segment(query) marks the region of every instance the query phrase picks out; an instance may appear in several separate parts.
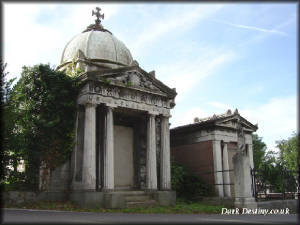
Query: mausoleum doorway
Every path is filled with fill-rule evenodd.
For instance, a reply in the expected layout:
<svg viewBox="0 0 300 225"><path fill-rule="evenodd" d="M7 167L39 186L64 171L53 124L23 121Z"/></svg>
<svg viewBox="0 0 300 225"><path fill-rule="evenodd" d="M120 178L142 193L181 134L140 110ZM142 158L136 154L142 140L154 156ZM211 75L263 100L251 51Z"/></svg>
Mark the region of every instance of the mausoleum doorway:
<svg viewBox="0 0 300 225"><path fill-rule="evenodd" d="M121 126L115 125L114 128L114 166L115 164L114 173L115 185L115 189L128 189L128 190L132 189L134 184L134 180L133 151L133 144L134 140L133 133L133 128L128 126Z"/></svg>

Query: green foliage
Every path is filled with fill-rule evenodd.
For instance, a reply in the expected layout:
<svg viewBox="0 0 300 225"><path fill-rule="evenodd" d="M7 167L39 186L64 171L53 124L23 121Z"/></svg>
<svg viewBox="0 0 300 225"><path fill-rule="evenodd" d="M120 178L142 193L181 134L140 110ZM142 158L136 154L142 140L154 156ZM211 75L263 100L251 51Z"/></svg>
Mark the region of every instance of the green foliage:
<svg viewBox="0 0 300 225"><path fill-rule="evenodd" d="M2 118L1 129L1 156L0 158L1 162L1 174L2 176L0 182L2 185L5 181L5 177L10 171L6 165L10 164L12 168L17 168L18 153L12 154L9 150L9 141L8 136L11 136L12 130L8 128L12 126L12 122L11 115L8 115L9 109L9 100L12 90L11 86L15 79L16 78L8 80L6 78L9 73L6 70L6 66L8 65L0 61L1 89L1 103L2 115L1 120ZM16 145L17 137L11 139L11 145ZM11 173L11 177L18 176L18 173Z"/></svg>
<svg viewBox="0 0 300 225"><path fill-rule="evenodd" d="M128 81L126 84L126 87L131 87L132 86L132 82Z"/></svg>
<svg viewBox="0 0 300 225"><path fill-rule="evenodd" d="M258 137L257 135L253 135L253 144L254 164L256 169L261 169L261 175L266 183L271 186L273 192L282 192L283 188L286 191L295 191L297 183L296 178L300 175L292 171L299 171L299 136L294 133L291 137L286 140L277 141L277 146L281 152L277 152L270 150L266 152L266 145L262 142L262 138Z"/></svg>
<svg viewBox="0 0 300 225"><path fill-rule="evenodd" d="M267 150L266 144L261 140L263 139L256 134L254 134L252 135L253 143L253 155L254 167L257 168L257 169L262 167L263 166L266 153L266 148Z"/></svg>
<svg viewBox="0 0 300 225"><path fill-rule="evenodd" d="M173 161L171 163L171 181L172 189L175 190L179 190L182 185L184 181L184 177L186 174L186 169L184 167L177 163Z"/></svg>
<svg viewBox="0 0 300 225"><path fill-rule="evenodd" d="M80 74L84 72L84 70L82 68L78 67L76 69L77 64L75 60L75 59L74 57L71 63L67 65L66 70L66 74L71 77L75 77L75 78L79 76Z"/></svg>
<svg viewBox="0 0 300 225"><path fill-rule="evenodd" d="M286 140L277 141L277 146L280 150L280 159L281 163L285 165L288 170L299 171L299 134L293 133L291 137Z"/></svg>
<svg viewBox="0 0 300 225"><path fill-rule="evenodd" d="M41 64L31 67L23 67L21 78L13 88L8 103L7 110L4 115L6 123L5 129L6 133L5 138L6 142L5 149L8 160L5 165L13 165L16 179L21 176L17 174L16 167L19 163L21 159L25 161L26 168L25 170L24 185L30 189L38 189L39 168L41 164L50 169L54 169L66 160L70 155L73 145L76 105L76 99L78 91L78 84L75 77L67 76L64 72L56 71L48 65ZM7 176L13 181L11 171Z"/></svg>
<svg viewBox="0 0 300 225"><path fill-rule="evenodd" d="M212 196L213 194L213 190L212 186L207 183L200 177L192 173L186 168L179 164L175 162L172 162L171 167L171 179L172 189L176 191L177 195L178 196L188 200L195 198L193 197L202 196Z"/></svg>

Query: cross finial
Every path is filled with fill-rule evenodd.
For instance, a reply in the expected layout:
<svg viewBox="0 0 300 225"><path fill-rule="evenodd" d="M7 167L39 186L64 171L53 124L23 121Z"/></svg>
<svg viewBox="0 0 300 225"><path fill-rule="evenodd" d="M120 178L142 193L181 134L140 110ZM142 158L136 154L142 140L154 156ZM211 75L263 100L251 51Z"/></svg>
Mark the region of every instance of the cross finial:
<svg viewBox="0 0 300 225"><path fill-rule="evenodd" d="M100 18L104 19L104 14L102 14L100 13L101 9L98 7L96 7L96 11L92 10L92 16L96 15L95 16L97 17L96 21L95 19L96 25L100 25L101 21L100 22Z"/></svg>

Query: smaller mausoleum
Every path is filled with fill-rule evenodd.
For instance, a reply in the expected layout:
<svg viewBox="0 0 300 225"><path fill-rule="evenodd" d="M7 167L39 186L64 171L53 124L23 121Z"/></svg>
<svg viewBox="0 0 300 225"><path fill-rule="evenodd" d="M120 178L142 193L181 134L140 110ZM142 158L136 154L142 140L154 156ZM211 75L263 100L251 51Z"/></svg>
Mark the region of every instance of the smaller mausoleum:
<svg viewBox="0 0 300 225"><path fill-rule="evenodd" d="M244 149L246 157L247 157L251 168L254 168L253 161L253 152L252 133L258 129L257 125L254 125L241 116L236 109L233 114L230 109L226 113L201 119L197 118L194 119L194 123L173 128L170 132L171 140L171 158L175 161L186 166L195 174L203 178L203 180L215 187L215 196L222 197L228 197L232 198L235 197L235 181L233 157L238 152L239 148ZM243 132L243 146L239 146L239 132L242 128ZM251 183L248 184L251 188Z"/></svg>

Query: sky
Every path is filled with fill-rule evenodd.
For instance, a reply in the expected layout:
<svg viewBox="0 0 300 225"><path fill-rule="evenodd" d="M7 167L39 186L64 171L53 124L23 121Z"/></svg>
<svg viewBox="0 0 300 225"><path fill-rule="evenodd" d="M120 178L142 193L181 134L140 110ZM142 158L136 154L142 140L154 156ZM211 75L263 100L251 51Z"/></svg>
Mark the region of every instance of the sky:
<svg viewBox="0 0 300 225"><path fill-rule="evenodd" d="M59 65L64 47L72 37L82 32L86 27L94 22L91 11L98 5L106 17L101 24L126 45L133 57L145 71L156 70L156 78L177 91L176 106L171 111L172 116L170 119L171 127L193 123L195 117L200 118L225 113L229 108L233 111L237 108L240 114L253 124L258 124L257 133L267 145L269 150L276 150L276 141L289 138L293 132L298 132L297 81L297 51L298 3L186 3L182 2L170 3L75 3L7 3L3 4L3 50L4 60L8 65L9 78L20 77L22 66L31 66L41 63L48 63L54 67Z"/></svg>

